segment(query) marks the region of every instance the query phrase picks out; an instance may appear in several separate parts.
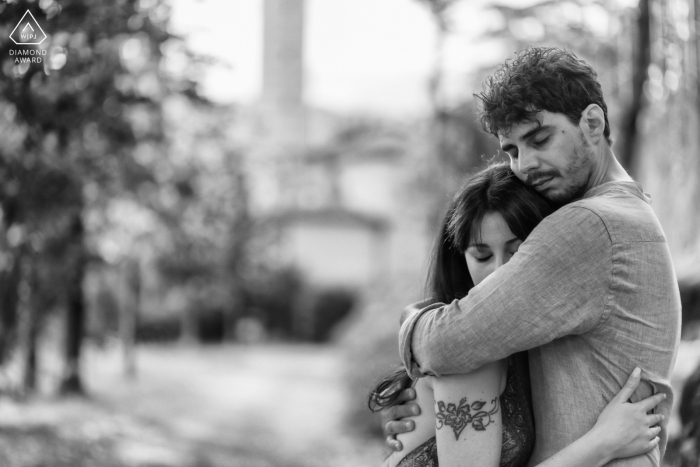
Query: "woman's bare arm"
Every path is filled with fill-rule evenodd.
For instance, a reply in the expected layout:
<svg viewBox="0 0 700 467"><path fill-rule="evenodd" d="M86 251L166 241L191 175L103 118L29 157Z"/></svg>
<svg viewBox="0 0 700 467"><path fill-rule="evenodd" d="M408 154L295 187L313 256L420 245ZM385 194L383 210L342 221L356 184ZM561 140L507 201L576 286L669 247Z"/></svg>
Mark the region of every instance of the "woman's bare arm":
<svg viewBox="0 0 700 467"><path fill-rule="evenodd" d="M481 467L499 466L502 440L502 423L499 396L505 387L506 369L505 363L500 361L488 364L468 374L444 376L433 380L433 387L435 403L435 429L440 467L453 467L477 465Z"/></svg>
<svg viewBox="0 0 700 467"><path fill-rule="evenodd" d="M665 394L657 394L636 403L627 402L641 381L641 370L635 369L624 386L599 415L597 423L583 436L536 467L593 467L602 466L614 459L641 455L653 449L659 442L660 427L655 426L663 420L663 415L648 415L647 413L665 398Z"/></svg>

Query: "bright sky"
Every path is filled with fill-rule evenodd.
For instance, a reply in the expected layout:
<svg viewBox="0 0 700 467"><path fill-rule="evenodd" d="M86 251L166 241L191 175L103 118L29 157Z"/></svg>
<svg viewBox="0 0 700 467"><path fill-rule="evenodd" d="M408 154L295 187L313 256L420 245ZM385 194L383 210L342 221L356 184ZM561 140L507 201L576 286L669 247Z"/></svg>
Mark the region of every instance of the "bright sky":
<svg viewBox="0 0 700 467"><path fill-rule="evenodd" d="M428 111L427 82L434 58L435 34L434 24L426 7L416 0L306 0L305 61L306 82L305 97L307 104L338 112L360 112L379 115L416 115ZM204 93L216 101L251 103L260 95L262 77L262 0L171 0L173 31L185 35L192 50L219 58L230 67L212 67L202 78ZM471 93L466 87L466 74L478 65L501 60L501 51L478 44L474 40L489 22L498 20L478 10L483 0L458 3L454 12L455 30L446 45L444 60L451 86L455 93Z"/></svg>

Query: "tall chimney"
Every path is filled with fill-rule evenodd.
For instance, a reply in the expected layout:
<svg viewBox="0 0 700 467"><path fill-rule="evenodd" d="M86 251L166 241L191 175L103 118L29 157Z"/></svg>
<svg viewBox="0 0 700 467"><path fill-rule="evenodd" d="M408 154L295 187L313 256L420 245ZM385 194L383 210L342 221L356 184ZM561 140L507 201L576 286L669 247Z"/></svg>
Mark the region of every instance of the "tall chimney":
<svg viewBox="0 0 700 467"><path fill-rule="evenodd" d="M303 69L304 0L264 0L264 46L262 108L267 137L282 151L299 152L305 145L305 115L303 97L304 74Z"/></svg>

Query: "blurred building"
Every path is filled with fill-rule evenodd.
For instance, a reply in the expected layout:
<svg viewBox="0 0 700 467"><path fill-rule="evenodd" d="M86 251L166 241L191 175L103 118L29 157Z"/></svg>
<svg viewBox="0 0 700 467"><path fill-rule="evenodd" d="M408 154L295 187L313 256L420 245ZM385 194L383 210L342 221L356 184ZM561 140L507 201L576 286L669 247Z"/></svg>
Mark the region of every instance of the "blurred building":
<svg viewBox="0 0 700 467"><path fill-rule="evenodd" d="M384 121L372 121L334 114L307 106L304 101L304 0L264 0L264 63L262 96L254 112L256 124L248 162L250 171L251 203L255 215L265 220L265 225L272 226L277 234L274 254L279 264L297 268L311 287L331 287L361 290L392 274L417 273L423 264L420 257L405 262L405 250L427 252L424 225L414 223L412 228L399 228L411 218L409 202L401 193L415 166L417 127Z"/></svg>

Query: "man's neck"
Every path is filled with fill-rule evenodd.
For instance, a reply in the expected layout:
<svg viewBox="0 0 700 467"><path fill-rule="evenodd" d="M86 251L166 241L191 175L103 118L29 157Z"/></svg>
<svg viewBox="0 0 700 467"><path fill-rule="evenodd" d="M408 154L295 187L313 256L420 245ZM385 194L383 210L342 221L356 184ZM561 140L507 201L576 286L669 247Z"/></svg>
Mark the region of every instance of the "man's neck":
<svg viewBox="0 0 700 467"><path fill-rule="evenodd" d="M606 143L597 156L597 163L593 171L588 185L588 189L596 187L605 183L617 181L634 181L617 160L611 148Z"/></svg>

